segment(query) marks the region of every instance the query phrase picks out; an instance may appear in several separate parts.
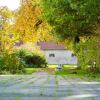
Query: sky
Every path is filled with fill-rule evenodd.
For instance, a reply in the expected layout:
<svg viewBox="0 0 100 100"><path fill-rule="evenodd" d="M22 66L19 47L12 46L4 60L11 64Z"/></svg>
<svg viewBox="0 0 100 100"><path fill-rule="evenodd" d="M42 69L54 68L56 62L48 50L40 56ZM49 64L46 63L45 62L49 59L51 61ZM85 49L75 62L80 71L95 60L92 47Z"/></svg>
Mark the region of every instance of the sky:
<svg viewBox="0 0 100 100"><path fill-rule="evenodd" d="M16 10L20 5L20 0L0 0L0 6L6 6L11 10Z"/></svg>

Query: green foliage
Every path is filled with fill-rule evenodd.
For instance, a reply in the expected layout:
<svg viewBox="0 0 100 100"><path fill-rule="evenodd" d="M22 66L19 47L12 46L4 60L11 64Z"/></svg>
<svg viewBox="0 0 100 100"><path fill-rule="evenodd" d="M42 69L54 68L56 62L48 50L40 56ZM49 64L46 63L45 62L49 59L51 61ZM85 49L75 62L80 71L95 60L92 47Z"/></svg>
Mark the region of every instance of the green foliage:
<svg viewBox="0 0 100 100"><path fill-rule="evenodd" d="M25 49L21 49L17 51L16 52L17 56L21 58L24 58L26 54L26 50Z"/></svg>
<svg viewBox="0 0 100 100"><path fill-rule="evenodd" d="M17 57L18 56L20 58L23 65L26 66L25 59L24 61L26 54L27 56L27 53L25 49L19 49L21 50L16 50L15 52Z"/></svg>
<svg viewBox="0 0 100 100"><path fill-rule="evenodd" d="M8 73L14 74L19 73L23 73L24 71L24 67L22 63L21 62L20 58L17 57L15 53L9 53L6 51L4 51L4 53L3 51L1 55L0 53L0 72L1 74L5 74L5 72Z"/></svg>
<svg viewBox="0 0 100 100"><path fill-rule="evenodd" d="M97 41L97 38L92 38L90 39L89 39L83 42L81 40L81 42L76 44L75 52L78 58L80 66L81 66L81 68L85 69L89 67L89 66L92 67L99 67L100 69L100 48L98 46L98 42L100 41ZM96 65L94 65L94 62L96 62Z"/></svg>
<svg viewBox="0 0 100 100"><path fill-rule="evenodd" d="M46 67L47 65L45 58L36 54L32 54L34 55L29 55L25 56L25 59L24 59L27 65L32 67L36 67L37 69L37 67L41 68L42 67Z"/></svg>
<svg viewBox="0 0 100 100"><path fill-rule="evenodd" d="M53 31L52 30L52 34L55 34L56 36L64 41L65 40L70 40L74 46L74 49L73 49L76 54L76 55L78 58L80 66L84 69L88 68L87 66L89 65L93 67L95 65L92 63L96 62L95 68L96 67L100 67L100 49L96 46L98 46L97 41L94 39L89 39L85 41L81 41L81 38L93 36L96 32L97 28L96 26L100 23L100 0L42 0L42 6L41 6L43 10L43 16L44 20L48 22L52 27ZM93 68L92 70L94 70Z"/></svg>
<svg viewBox="0 0 100 100"><path fill-rule="evenodd" d="M78 1L74 0L42 0L42 4L43 14L44 20L46 20L53 28L53 32L51 33L58 35L56 36L62 39L70 38L77 37L85 35L90 35L94 33L95 33L96 25L99 21L99 19L100 13L99 15L100 9L100 0L76 0Z"/></svg>
<svg viewBox="0 0 100 100"><path fill-rule="evenodd" d="M43 67L47 67L47 63L45 57L38 53L32 52L30 52L24 49L20 49L21 50L17 51L16 55L17 54L21 59L24 64L29 67L35 67L35 68L39 67L39 68Z"/></svg>
<svg viewBox="0 0 100 100"><path fill-rule="evenodd" d="M60 75L64 77L69 76L66 78L70 77L68 78L77 79L77 78L79 79L91 81L95 80L93 81L100 81L100 74L98 73L90 73L86 71L88 70L82 70L84 69L80 70L75 68L63 68L63 70L59 72L55 72L56 75Z"/></svg>

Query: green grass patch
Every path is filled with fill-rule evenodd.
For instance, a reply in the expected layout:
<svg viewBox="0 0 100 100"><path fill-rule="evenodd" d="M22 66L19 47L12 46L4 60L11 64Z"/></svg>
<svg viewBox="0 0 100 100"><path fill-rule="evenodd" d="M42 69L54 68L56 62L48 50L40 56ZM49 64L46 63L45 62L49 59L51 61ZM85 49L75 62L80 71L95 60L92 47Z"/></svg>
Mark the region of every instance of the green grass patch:
<svg viewBox="0 0 100 100"><path fill-rule="evenodd" d="M31 74L35 72L43 71L47 72L51 74L53 73L54 75L55 69L53 68L25 68L26 75L27 74Z"/></svg>
<svg viewBox="0 0 100 100"><path fill-rule="evenodd" d="M14 100L20 100L20 97L16 96L15 98L14 96Z"/></svg>
<svg viewBox="0 0 100 100"><path fill-rule="evenodd" d="M90 81L100 81L100 74L89 73L85 70L78 70L75 68L63 68L62 71L56 71L55 74L57 75L66 76L74 78L78 78L83 79Z"/></svg>
<svg viewBox="0 0 100 100"><path fill-rule="evenodd" d="M31 68L29 67L25 68L26 74L31 74L35 72L41 71L45 71L49 73L53 73L54 75L55 71L55 68L59 65L48 65L48 67L46 68ZM65 65L62 67L66 69L76 67L75 65Z"/></svg>
<svg viewBox="0 0 100 100"><path fill-rule="evenodd" d="M66 64L68 65L63 65L64 68L70 68L77 67L77 65L70 65ZM55 68L59 65L56 64L48 64L48 68Z"/></svg>
<svg viewBox="0 0 100 100"><path fill-rule="evenodd" d="M25 68L26 75L27 74L31 74L36 71L37 71L37 68Z"/></svg>
<svg viewBox="0 0 100 100"><path fill-rule="evenodd" d="M56 68L57 65L56 64L52 65L53 64L49 65L51 64L47 65L49 69L50 68Z"/></svg>

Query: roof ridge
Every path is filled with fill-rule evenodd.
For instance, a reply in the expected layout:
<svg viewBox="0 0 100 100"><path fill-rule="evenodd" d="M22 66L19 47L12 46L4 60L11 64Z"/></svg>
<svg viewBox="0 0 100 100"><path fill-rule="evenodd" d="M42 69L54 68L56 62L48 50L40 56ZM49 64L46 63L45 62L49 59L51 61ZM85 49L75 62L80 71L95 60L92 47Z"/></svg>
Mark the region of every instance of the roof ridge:
<svg viewBox="0 0 100 100"><path fill-rule="evenodd" d="M37 45L40 46L40 49L45 50L66 50L65 46L63 44L59 44L52 42L38 42Z"/></svg>

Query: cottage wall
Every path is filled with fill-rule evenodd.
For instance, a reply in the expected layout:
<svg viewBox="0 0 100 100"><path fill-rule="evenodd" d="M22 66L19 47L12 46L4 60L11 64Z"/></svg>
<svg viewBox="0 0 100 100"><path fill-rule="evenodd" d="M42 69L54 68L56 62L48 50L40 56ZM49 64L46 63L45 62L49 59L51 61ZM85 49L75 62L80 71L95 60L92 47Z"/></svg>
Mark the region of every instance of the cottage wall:
<svg viewBox="0 0 100 100"><path fill-rule="evenodd" d="M48 64L77 64L77 60L76 56L73 56L72 52L68 50L43 50L43 52L47 60Z"/></svg>

